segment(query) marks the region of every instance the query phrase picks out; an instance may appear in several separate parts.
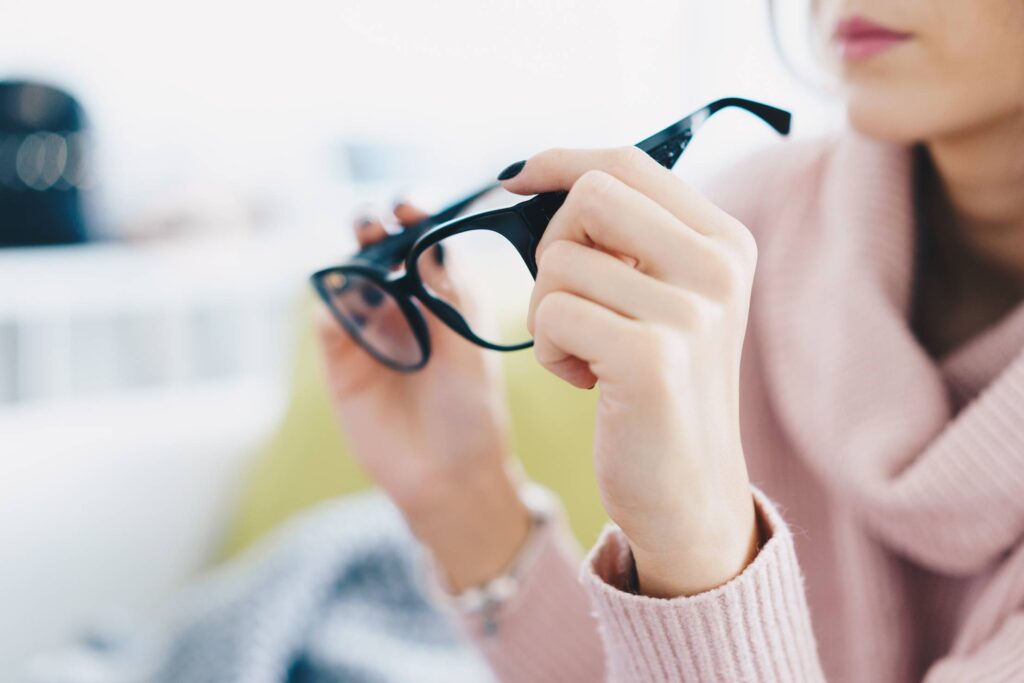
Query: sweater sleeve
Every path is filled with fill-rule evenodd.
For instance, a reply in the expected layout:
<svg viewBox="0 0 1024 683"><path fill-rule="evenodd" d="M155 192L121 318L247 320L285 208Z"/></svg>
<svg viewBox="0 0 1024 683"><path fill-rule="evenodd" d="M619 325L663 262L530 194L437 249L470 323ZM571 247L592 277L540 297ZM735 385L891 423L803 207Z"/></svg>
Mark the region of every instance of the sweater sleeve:
<svg viewBox="0 0 1024 683"><path fill-rule="evenodd" d="M436 566L428 565L428 578L441 605L449 609L460 628L485 658L500 681L515 683L590 683L605 680L604 654L595 619L587 595L578 579L582 552L571 533L562 511L555 502L550 518L534 532L529 562L518 567L515 575L517 586L515 593L495 613L486 615L457 612Z"/></svg>
<svg viewBox="0 0 1024 683"><path fill-rule="evenodd" d="M623 592L634 562L626 539L619 529L608 527L582 568L582 580L596 609L607 656L608 677L613 681L688 682L743 681L799 683L824 680L818 656L791 533L772 503L760 491L753 490L758 515L768 538L751 564L740 575L718 588L697 595L670 599L659 599Z"/></svg>

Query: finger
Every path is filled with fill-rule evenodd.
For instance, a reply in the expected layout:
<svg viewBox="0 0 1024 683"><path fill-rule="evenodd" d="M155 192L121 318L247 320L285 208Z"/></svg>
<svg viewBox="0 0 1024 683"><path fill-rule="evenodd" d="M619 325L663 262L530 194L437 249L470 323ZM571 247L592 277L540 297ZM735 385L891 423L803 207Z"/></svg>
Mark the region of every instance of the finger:
<svg viewBox="0 0 1024 683"><path fill-rule="evenodd" d="M549 294L556 291L563 291L586 299L631 319L652 322L660 322L677 326L690 326L697 322L701 300L692 292L665 283L649 276L610 254L566 240L560 240L551 244L545 255L530 301L527 320L528 329L533 333L537 305Z"/></svg>
<svg viewBox="0 0 1024 683"><path fill-rule="evenodd" d="M463 278L457 270L450 267L451 256L449 251L439 244L425 251L417 260L417 270L420 278L429 291L437 297L454 308L465 318L472 323L477 314L476 306L472 297L468 295ZM439 352L458 335L433 314L424 310L429 334ZM396 220L405 228L412 227L430 215L413 204L400 199L394 205L393 209Z"/></svg>
<svg viewBox="0 0 1024 683"><path fill-rule="evenodd" d="M620 365L630 363L633 356L629 341L639 333L639 324L599 305L570 293L558 291L550 293L538 304L536 316L535 356L541 365L564 380L580 388L592 388L598 379L616 378L623 369Z"/></svg>
<svg viewBox="0 0 1024 683"><path fill-rule="evenodd" d="M731 289L733 269L729 267L731 257L720 244L694 231L654 201L615 178L601 171L589 171L577 181L559 212L554 216L537 247L538 268L542 269L548 246L560 240L567 240L587 246L594 245L605 251L630 257L636 261L636 268L653 277L718 299Z"/></svg>
<svg viewBox="0 0 1024 683"><path fill-rule="evenodd" d="M427 289L437 294L444 300L448 300L452 297L457 297L454 284L453 274L448 262L451 257L450 250L441 244L435 244L419 254L416 259L416 267L420 280L426 285Z"/></svg>
<svg viewBox="0 0 1024 683"><path fill-rule="evenodd" d="M322 301L318 301L313 308L312 317L315 330L322 341L333 350L344 346L345 341L352 343L349 335L345 332L334 318L330 311Z"/></svg>
<svg viewBox="0 0 1024 683"><path fill-rule="evenodd" d="M381 220L372 214L367 213L358 217L353 224L353 228L359 247L365 247L384 238L388 234Z"/></svg>
<svg viewBox="0 0 1024 683"><path fill-rule="evenodd" d="M730 236L738 230L737 222L698 192L636 147L622 147L609 149L551 149L531 157L519 173L503 183L505 189L518 194L533 194L550 191L571 189L578 180L590 170L601 170L647 196L702 234Z"/></svg>
<svg viewBox="0 0 1024 683"><path fill-rule="evenodd" d="M367 386L379 375L381 366L363 350L333 316L325 304L318 302L314 308L312 315L316 335L320 342L320 355L327 370L327 382L333 397L337 400L343 400L359 390Z"/></svg>
<svg viewBox="0 0 1024 683"><path fill-rule="evenodd" d="M322 291L327 297L326 303L339 326L346 332L379 351L394 346L394 340L407 337L409 332L404 312L395 296L383 285L363 276L348 277L337 272L331 272L322 281Z"/></svg>
<svg viewBox="0 0 1024 683"><path fill-rule="evenodd" d="M394 204L393 212L401 227L410 227L421 221L429 215L426 212L407 202L400 200Z"/></svg>
<svg viewBox="0 0 1024 683"><path fill-rule="evenodd" d="M428 285L444 286L446 283L442 267L444 263L445 251L441 245L437 245L422 256L419 269L421 276ZM395 203L393 211L396 219L403 228L413 227L427 217L429 214L415 206L401 200Z"/></svg>
<svg viewBox="0 0 1024 683"><path fill-rule="evenodd" d="M420 259L420 276L430 294L451 307L463 317L472 329L479 331L484 313L481 309L479 300L474 294L466 273L458 268L457 254L453 265L446 260L444 265L437 264L429 252ZM435 315L431 313L426 316L432 338L460 336Z"/></svg>

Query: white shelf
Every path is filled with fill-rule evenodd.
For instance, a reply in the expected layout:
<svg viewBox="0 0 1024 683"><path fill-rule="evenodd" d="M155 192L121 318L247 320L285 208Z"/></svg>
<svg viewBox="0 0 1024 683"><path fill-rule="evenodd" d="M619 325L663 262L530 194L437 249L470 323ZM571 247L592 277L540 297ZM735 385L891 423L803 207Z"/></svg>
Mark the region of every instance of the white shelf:
<svg viewBox="0 0 1024 683"><path fill-rule="evenodd" d="M286 365L288 343L294 334L296 305L305 291L307 273L323 263L308 239L277 237L217 239L179 243L145 244L93 244L63 247L0 250L0 405L107 393L129 388L182 383L242 375L281 375Z"/></svg>

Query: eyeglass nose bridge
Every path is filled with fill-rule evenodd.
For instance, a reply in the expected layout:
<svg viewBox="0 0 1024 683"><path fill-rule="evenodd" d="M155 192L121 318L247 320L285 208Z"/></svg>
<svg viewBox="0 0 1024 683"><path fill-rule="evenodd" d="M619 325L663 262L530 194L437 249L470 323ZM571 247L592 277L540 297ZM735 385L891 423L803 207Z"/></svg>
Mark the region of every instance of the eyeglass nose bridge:
<svg viewBox="0 0 1024 683"><path fill-rule="evenodd" d="M402 296L406 298L418 298L417 278L413 277L408 269L405 270L407 271L397 278L389 280L388 284L394 293Z"/></svg>

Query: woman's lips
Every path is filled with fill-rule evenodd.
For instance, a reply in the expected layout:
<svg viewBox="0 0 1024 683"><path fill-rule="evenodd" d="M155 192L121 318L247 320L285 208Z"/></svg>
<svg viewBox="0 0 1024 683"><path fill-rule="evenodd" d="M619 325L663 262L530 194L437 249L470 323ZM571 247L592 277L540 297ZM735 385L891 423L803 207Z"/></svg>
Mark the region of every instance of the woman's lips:
<svg viewBox="0 0 1024 683"><path fill-rule="evenodd" d="M834 37L843 58L850 61L867 59L876 55L909 39L911 34L899 32L880 25L862 17L851 17L840 21L835 29Z"/></svg>

